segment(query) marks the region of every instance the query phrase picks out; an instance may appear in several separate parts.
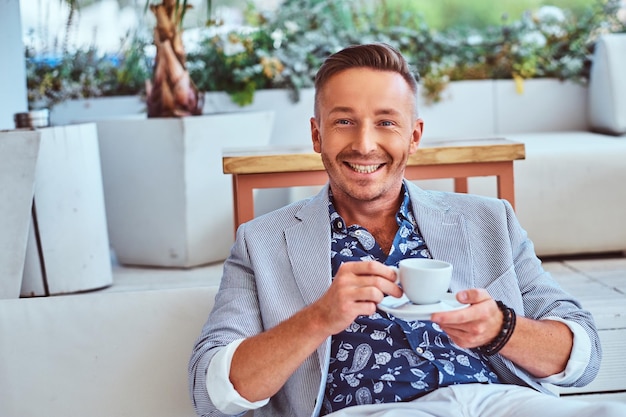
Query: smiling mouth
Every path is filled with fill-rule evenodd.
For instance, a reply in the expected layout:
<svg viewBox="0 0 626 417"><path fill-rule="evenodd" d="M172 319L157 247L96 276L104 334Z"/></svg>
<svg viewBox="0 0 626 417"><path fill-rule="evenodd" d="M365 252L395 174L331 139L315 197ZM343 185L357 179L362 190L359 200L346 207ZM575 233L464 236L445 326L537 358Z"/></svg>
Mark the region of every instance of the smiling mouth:
<svg viewBox="0 0 626 417"><path fill-rule="evenodd" d="M346 163L352 170L356 172L365 174L372 173L376 171L382 166L385 164L367 165L363 165L350 163Z"/></svg>

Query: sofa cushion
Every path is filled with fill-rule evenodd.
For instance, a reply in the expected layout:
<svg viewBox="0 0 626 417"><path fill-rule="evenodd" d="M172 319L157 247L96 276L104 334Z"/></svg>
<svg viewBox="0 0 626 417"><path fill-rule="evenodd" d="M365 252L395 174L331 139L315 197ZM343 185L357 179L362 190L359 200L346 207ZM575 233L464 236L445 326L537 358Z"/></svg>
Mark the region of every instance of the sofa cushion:
<svg viewBox="0 0 626 417"><path fill-rule="evenodd" d="M0 416L79 416L102 417L122 416L145 417L195 417L195 413L189 395L187 367L194 343L211 310L217 287L206 286L175 289L117 292L98 292L75 295L22 299L0 300L0 385L1 389Z"/></svg>
<svg viewBox="0 0 626 417"><path fill-rule="evenodd" d="M623 185L626 181L626 140L611 136L586 132L554 132L529 134L507 135L508 139L525 143L526 159L515 162L515 176L516 210L520 221L535 244L537 253L544 256L621 251L626 250L626 228L622 227L626 202L626 189Z"/></svg>
<svg viewBox="0 0 626 417"><path fill-rule="evenodd" d="M614 135L626 135L626 78L624 74L626 70L626 33L604 35L597 41L594 53L593 64L591 68L589 87L589 122L591 130Z"/></svg>

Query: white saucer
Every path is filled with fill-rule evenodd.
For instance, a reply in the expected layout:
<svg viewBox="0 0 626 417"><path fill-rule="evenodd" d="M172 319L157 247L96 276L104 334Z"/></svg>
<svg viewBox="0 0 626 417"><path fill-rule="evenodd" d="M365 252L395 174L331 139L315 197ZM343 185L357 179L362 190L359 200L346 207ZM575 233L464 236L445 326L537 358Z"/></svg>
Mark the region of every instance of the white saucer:
<svg viewBox="0 0 626 417"><path fill-rule="evenodd" d="M431 314L437 312L458 310L469 306L469 304L464 304L460 303L456 300L455 295L448 292L440 302L433 304L422 305L414 304L404 295L400 298L389 296L385 297L382 302L378 304L378 308L399 318L406 320L430 320Z"/></svg>

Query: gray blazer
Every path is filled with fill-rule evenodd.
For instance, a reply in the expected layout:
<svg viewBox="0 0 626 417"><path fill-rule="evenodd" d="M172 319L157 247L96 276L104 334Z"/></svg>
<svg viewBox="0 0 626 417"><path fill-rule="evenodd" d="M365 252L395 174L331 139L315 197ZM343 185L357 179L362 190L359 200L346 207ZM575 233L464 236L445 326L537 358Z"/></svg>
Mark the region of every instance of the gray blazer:
<svg viewBox="0 0 626 417"><path fill-rule="evenodd" d="M214 354L223 346L237 339L255 335L278 324L321 297L331 284L329 204L327 186L314 198L294 203L240 226L229 258L225 261L224 272L213 310L194 348L189 367L190 387L196 412L203 416L222 416L212 404L206 392L206 369ZM554 316L579 323L590 336L592 353L586 372L574 385L581 386L591 382L598 372L601 355L600 344L592 317L544 271L525 232L520 226L509 203L505 201L472 195L426 191L406 180L416 220L433 258L447 261L455 265L450 290L454 292L469 288L485 288L494 299L502 300L520 315L537 319ZM255 412L255 416L310 416L318 414L327 374L330 338L306 360L268 404ZM550 392L524 371L499 355L494 355L490 362L502 380L508 383L529 386L544 392Z"/></svg>

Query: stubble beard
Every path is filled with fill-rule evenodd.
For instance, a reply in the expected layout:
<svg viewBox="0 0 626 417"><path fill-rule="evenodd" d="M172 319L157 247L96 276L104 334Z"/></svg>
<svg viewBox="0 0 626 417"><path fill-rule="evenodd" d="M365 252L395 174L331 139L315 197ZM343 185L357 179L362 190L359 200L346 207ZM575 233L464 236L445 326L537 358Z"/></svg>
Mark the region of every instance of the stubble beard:
<svg viewBox="0 0 626 417"><path fill-rule="evenodd" d="M393 183L397 182L397 188L401 187L404 170L393 175L393 179L387 176L384 183L378 182L371 179L365 178L361 180L349 180L343 175L344 161L349 153L344 152L338 154L336 159L332 160L326 155L322 153L321 155L323 163L329 175L330 185L334 196L339 197L340 193L345 198L362 202L372 202L385 197L390 192L394 196L398 193ZM393 160L387 155L385 155L385 165L379 169L386 169L394 172L399 170L399 165L393 164ZM379 157L377 161L382 160Z"/></svg>

